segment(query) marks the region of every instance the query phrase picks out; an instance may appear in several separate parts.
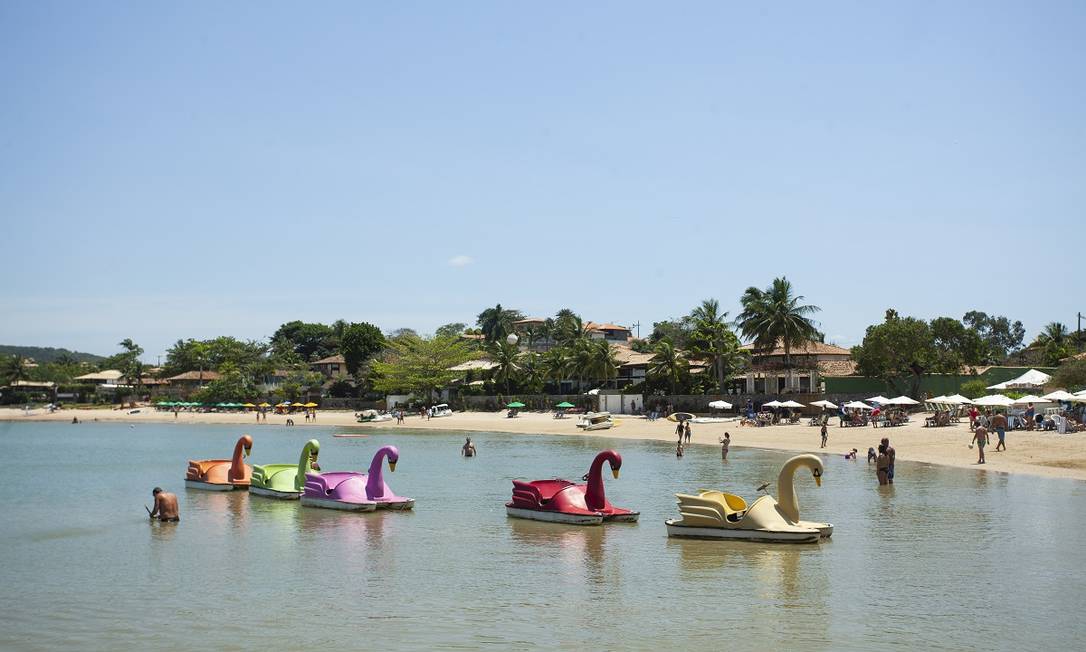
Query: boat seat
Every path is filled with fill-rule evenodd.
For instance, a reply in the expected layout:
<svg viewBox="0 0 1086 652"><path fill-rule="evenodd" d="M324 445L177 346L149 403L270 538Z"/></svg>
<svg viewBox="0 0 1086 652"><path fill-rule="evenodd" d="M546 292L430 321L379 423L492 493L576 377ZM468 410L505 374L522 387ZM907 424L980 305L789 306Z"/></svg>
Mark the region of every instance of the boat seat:
<svg viewBox="0 0 1086 652"><path fill-rule="evenodd" d="M676 494L681 515L690 524L716 525L722 522L738 523L743 517L747 509L747 505L741 497L723 492L712 490L700 490L698 495Z"/></svg>

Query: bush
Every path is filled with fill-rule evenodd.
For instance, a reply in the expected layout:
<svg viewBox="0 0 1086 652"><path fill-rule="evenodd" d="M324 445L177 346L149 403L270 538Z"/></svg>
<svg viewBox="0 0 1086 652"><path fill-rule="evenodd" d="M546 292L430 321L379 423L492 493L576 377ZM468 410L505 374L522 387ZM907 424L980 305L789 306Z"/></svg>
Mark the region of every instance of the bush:
<svg viewBox="0 0 1086 652"><path fill-rule="evenodd" d="M986 395L988 393L987 386L988 385L987 381L981 380L971 380L962 384L959 389L959 393L971 399Z"/></svg>
<svg viewBox="0 0 1086 652"><path fill-rule="evenodd" d="M1051 384L1070 390L1080 389L1086 385L1086 359L1079 359L1069 361L1060 366L1054 373Z"/></svg>

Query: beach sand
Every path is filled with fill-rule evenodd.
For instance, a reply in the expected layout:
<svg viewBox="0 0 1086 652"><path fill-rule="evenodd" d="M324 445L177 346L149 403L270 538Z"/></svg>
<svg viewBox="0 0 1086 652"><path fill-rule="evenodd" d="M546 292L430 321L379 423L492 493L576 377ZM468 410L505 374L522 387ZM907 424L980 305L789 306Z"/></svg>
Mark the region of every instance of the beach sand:
<svg viewBox="0 0 1086 652"><path fill-rule="evenodd" d="M896 450L898 459L979 470L1081 480L1086 480L1086 433L1060 435L1050 432L1012 431L1007 434L1008 452L995 452L995 433L986 451L987 465L976 465L977 450L967 448L972 438L967 421L942 428L923 428L924 415L917 414L910 423L898 427L876 429L869 427L839 428L834 418L829 428L827 449L820 449L819 428L802 424L761 427L740 427L738 422L702 424L692 424L692 443L716 446L725 431L730 432L733 446L843 455L852 448L858 449L859 462L865 462L868 447L876 447L883 436L888 437ZM641 417L615 415L619 425L609 430L586 433L575 427L576 418L554 419L551 414L526 412L514 419L506 418L504 412L459 412L450 417L427 420L409 415L403 427L440 430L498 432L532 435L583 435L622 439L645 439L675 442L675 423L662 419L652 423ZM50 414L44 410L31 410L27 417L21 409L0 409L0 421L49 421L70 423L74 416L87 423L94 420L126 423L175 422L173 414L143 407L134 415L125 410L89 410L67 409ZM183 413L175 421L181 424L237 424L240 431L258 433L260 426L252 413ZM306 423L302 414L291 415L297 427L322 426L351 426L357 428L396 428L394 421L371 424L357 424L352 411L319 411L316 424ZM284 425L288 416L269 414L267 424Z"/></svg>

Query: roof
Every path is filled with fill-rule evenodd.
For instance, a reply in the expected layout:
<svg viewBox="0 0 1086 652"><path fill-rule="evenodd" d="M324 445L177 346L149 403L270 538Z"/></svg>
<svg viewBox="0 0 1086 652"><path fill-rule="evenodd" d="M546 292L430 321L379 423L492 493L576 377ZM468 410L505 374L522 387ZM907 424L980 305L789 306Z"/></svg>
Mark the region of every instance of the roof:
<svg viewBox="0 0 1086 652"><path fill-rule="evenodd" d="M628 346L612 344L611 348L614 353L616 361L622 366L637 366L649 364L653 356L653 353L641 353L634 351Z"/></svg>
<svg viewBox="0 0 1086 652"><path fill-rule="evenodd" d="M810 341L792 348L790 353L796 355L851 355L851 350L834 345L821 342ZM773 351L759 351L757 355L785 355L785 351L783 346L779 340ZM751 343L742 345L742 350L755 351L755 346Z"/></svg>
<svg viewBox="0 0 1086 652"><path fill-rule="evenodd" d="M489 370L499 366L498 363L485 359L474 359L448 368L449 371L456 371Z"/></svg>
<svg viewBox="0 0 1086 652"><path fill-rule="evenodd" d="M856 369L856 363L851 360L823 360L817 362L819 374L826 377L839 377L855 375Z"/></svg>
<svg viewBox="0 0 1086 652"><path fill-rule="evenodd" d="M536 317L531 317L518 320L512 322L513 325L523 325L530 324L545 323L547 319Z"/></svg>
<svg viewBox="0 0 1086 652"><path fill-rule="evenodd" d="M198 380L211 381L216 380L220 378L220 374L210 370L201 371L190 371L171 377L166 380L173 381L187 381L191 380L200 381Z"/></svg>
<svg viewBox="0 0 1086 652"><path fill-rule="evenodd" d="M164 385L169 384L169 381L164 379L159 379L151 377L144 377L140 379L140 384L149 386L160 385Z"/></svg>
<svg viewBox="0 0 1086 652"><path fill-rule="evenodd" d="M324 364L346 364L345 359L343 355L333 355L310 363L311 365Z"/></svg>
<svg viewBox="0 0 1086 652"><path fill-rule="evenodd" d="M1060 362L1066 362L1074 360L1086 360L1086 352L1082 352L1065 358L1061 358Z"/></svg>
<svg viewBox="0 0 1086 652"><path fill-rule="evenodd" d="M600 323L588 322L585 326L586 330L615 330L630 331L631 329L625 326L618 325L607 323Z"/></svg>
<svg viewBox="0 0 1086 652"><path fill-rule="evenodd" d="M102 381L119 380L124 374L118 370L105 370L105 371L90 373L74 378L74 380L104 380Z"/></svg>
<svg viewBox="0 0 1086 652"><path fill-rule="evenodd" d="M48 381L33 381L15 380L8 387L14 388L18 387L39 388L55 388L57 383Z"/></svg>

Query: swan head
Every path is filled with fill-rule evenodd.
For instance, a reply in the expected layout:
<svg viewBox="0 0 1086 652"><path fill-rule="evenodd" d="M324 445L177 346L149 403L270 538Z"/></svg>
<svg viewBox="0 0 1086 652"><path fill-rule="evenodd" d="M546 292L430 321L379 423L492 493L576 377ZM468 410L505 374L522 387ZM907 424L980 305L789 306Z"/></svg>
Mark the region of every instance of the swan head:
<svg viewBox="0 0 1086 652"><path fill-rule="evenodd" d="M388 446L383 449L387 451L387 458L390 471L395 472L396 465L398 461L398 449L394 446Z"/></svg>
<svg viewBox="0 0 1086 652"><path fill-rule="evenodd" d="M817 486L821 487L821 480L823 472L823 468L821 464L818 464L816 467L812 468L812 474Z"/></svg>
<svg viewBox="0 0 1086 652"><path fill-rule="evenodd" d="M246 434L242 436L241 440L243 447L243 454L246 458L251 454L251 450L253 443L252 437Z"/></svg>

